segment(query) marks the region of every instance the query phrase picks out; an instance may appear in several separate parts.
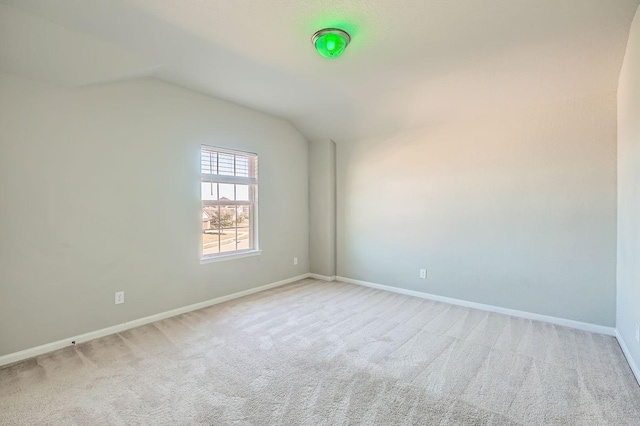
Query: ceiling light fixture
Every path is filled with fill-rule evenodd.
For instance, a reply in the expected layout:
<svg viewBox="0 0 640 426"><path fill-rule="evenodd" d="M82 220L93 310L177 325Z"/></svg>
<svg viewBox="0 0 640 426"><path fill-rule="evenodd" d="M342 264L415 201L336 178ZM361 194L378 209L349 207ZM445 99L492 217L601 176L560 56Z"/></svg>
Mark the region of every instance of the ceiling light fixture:
<svg viewBox="0 0 640 426"><path fill-rule="evenodd" d="M335 28L325 28L327 29L322 29L313 34L312 38L312 42L319 54L327 58L336 58L342 55L342 54L351 40L350 35L345 31Z"/></svg>

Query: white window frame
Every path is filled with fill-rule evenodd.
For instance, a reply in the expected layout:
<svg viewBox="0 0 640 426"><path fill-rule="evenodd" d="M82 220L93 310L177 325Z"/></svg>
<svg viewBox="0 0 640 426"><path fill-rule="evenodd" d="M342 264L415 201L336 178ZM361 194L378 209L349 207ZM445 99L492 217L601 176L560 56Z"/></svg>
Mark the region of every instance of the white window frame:
<svg viewBox="0 0 640 426"><path fill-rule="evenodd" d="M198 217L202 218L202 212L205 206L240 205L244 205L249 206L251 212L249 226L249 248L226 252L211 254L204 254L204 231L202 231L200 242L200 263L204 263L215 262L223 260L240 258L258 255L260 254L258 232L258 155L254 153L206 145L201 145L200 154L200 186L202 183L223 184L239 184L248 185L249 191L249 201L223 200L203 200L201 194L201 213ZM207 151L211 153L219 153L249 158L249 176L233 176L203 173L203 151ZM217 194L219 198L220 193L218 188ZM235 159L234 161L234 175L235 173Z"/></svg>

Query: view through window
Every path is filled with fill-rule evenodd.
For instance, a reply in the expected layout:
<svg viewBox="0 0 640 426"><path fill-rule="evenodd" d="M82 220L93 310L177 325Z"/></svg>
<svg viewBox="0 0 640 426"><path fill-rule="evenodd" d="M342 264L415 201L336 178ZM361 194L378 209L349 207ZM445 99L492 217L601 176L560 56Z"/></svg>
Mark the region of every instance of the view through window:
<svg viewBox="0 0 640 426"><path fill-rule="evenodd" d="M256 202L257 190L257 155L253 154L206 146L201 146L201 186L203 243L203 258L252 250L257 248L257 237L255 233L257 218Z"/></svg>

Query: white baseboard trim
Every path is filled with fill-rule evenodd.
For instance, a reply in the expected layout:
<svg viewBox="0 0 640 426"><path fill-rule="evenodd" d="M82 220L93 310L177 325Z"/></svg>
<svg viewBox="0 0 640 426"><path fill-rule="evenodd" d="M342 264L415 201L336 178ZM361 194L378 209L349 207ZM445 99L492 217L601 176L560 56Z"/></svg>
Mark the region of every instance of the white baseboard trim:
<svg viewBox="0 0 640 426"><path fill-rule="evenodd" d="M615 336L623 352L634 375L639 385L640 385L640 369L631 355L631 353L628 348L618 329L616 327L615 332Z"/></svg>
<svg viewBox="0 0 640 426"><path fill-rule="evenodd" d="M615 336L615 328L544 315L479 303L416 291L402 288L379 284L338 276L336 276L336 280L344 282L373 288L422 298L451 304L480 310L492 312L559 325L567 327L611 336Z"/></svg>
<svg viewBox="0 0 640 426"><path fill-rule="evenodd" d="M309 273L283 280L258 287L223 296L213 299L171 310L90 332L60 340L32 348L9 354L0 356L0 367L11 364L57 350L72 345L74 341L78 344L116 333L182 314L188 312L200 309L259 292L277 287L310 277Z"/></svg>
<svg viewBox="0 0 640 426"><path fill-rule="evenodd" d="M330 281L328 282L334 281L336 280L336 276L327 276L311 273L309 275L310 278L318 279L316 280Z"/></svg>

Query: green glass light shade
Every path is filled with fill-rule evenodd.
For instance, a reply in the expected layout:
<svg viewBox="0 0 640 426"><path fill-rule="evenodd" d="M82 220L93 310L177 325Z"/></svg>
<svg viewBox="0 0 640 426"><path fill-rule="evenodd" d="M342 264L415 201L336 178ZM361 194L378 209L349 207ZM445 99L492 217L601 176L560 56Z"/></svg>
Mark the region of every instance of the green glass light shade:
<svg viewBox="0 0 640 426"><path fill-rule="evenodd" d="M342 55L350 41L350 37L349 34L342 30L334 28L327 28L316 32L312 37L312 41L319 54L327 58L336 58Z"/></svg>

